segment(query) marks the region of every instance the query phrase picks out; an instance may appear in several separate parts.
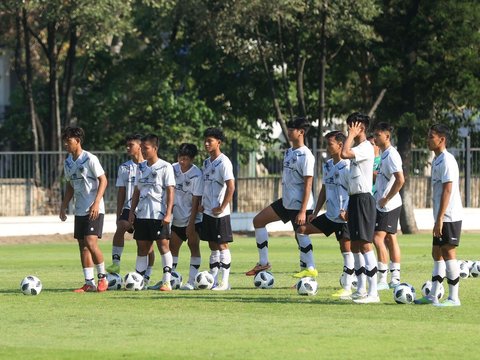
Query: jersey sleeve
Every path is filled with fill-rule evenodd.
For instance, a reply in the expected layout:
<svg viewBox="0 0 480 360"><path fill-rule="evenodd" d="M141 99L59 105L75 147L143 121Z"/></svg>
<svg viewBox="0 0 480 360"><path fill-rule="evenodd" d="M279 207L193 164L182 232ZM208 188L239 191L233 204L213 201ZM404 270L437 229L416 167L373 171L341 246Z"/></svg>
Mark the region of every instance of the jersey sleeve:
<svg viewBox="0 0 480 360"><path fill-rule="evenodd" d="M355 155L355 161L357 162L361 162L368 159L370 157L374 154L372 145L366 141L356 146L351 149L354 153Z"/></svg>
<svg viewBox="0 0 480 360"><path fill-rule="evenodd" d="M194 178L194 183L193 190L192 192L193 196L202 196L203 194L203 172L199 171L198 172L198 176Z"/></svg>
<svg viewBox="0 0 480 360"><path fill-rule="evenodd" d="M225 182L229 180L234 180L233 167L232 162L227 159L229 161L224 161L223 164L222 171L221 175L222 174L223 179Z"/></svg>
<svg viewBox="0 0 480 360"><path fill-rule="evenodd" d="M458 167L456 163L457 162L451 161L451 158L445 157L445 161L444 161L441 173L441 180L442 184L445 183L452 182L459 177L459 173Z"/></svg>
<svg viewBox="0 0 480 360"><path fill-rule="evenodd" d="M402 161L400 156L397 151L390 156L388 158L387 167L386 167L389 173L394 174L394 173L403 172L402 163Z"/></svg>
<svg viewBox="0 0 480 360"><path fill-rule="evenodd" d="M126 167L122 165L118 167L118 173L116 181L116 187L126 187L127 185L126 172ZM128 178L128 173L127 176Z"/></svg>
<svg viewBox="0 0 480 360"><path fill-rule="evenodd" d="M164 182L165 186L174 186L176 185L173 167L171 164L168 164L165 171L165 175Z"/></svg>
<svg viewBox="0 0 480 360"><path fill-rule="evenodd" d="M91 169L95 177L97 178L105 174L105 172L99 161L98 157L92 155L89 161Z"/></svg>
<svg viewBox="0 0 480 360"><path fill-rule="evenodd" d="M304 177L309 176L314 176L315 159L313 155L309 150L305 154L305 161L303 164L302 169L302 173Z"/></svg>

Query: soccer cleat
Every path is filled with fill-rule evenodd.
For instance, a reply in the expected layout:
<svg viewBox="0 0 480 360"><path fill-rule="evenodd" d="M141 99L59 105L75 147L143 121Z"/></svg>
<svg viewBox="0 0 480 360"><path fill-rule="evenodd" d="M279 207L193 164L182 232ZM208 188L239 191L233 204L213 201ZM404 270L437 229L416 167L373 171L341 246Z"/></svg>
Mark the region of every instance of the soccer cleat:
<svg viewBox="0 0 480 360"><path fill-rule="evenodd" d="M305 269L295 274L294 273L293 277L298 278L310 277L314 278L318 276L318 271L315 269Z"/></svg>
<svg viewBox="0 0 480 360"><path fill-rule="evenodd" d="M343 300L353 300L362 299L366 297L367 297L367 293L364 291L358 292L360 291L355 291L349 296L341 296L340 299Z"/></svg>
<svg viewBox="0 0 480 360"><path fill-rule="evenodd" d="M180 290L194 290L194 286L191 284L187 282L188 283L183 284L180 288Z"/></svg>
<svg viewBox="0 0 480 360"><path fill-rule="evenodd" d="M377 285L377 290L388 290L390 289L389 284L388 284L385 282L378 282Z"/></svg>
<svg viewBox="0 0 480 360"><path fill-rule="evenodd" d="M120 265L115 263L113 263L105 269L109 273L120 273Z"/></svg>
<svg viewBox="0 0 480 360"><path fill-rule="evenodd" d="M433 304L436 302L434 297L430 296L424 296L424 297L414 300L414 304L421 305L429 304Z"/></svg>
<svg viewBox="0 0 480 360"><path fill-rule="evenodd" d="M398 279L392 279L392 281L390 281L388 285L390 289L394 288L400 284L400 280Z"/></svg>
<svg viewBox="0 0 480 360"><path fill-rule="evenodd" d="M352 292L351 290L347 290L342 288L338 290L331 295L333 297L339 297L337 298L347 297L351 299Z"/></svg>
<svg viewBox="0 0 480 360"><path fill-rule="evenodd" d="M461 306L461 304L460 300L456 300L456 301L449 298L448 299L440 303L434 303L433 305L437 307L454 307Z"/></svg>
<svg viewBox="0 0 480 360"><path fill-rule="evenodd" d="M107 290L108 288L108 281L105 277L98 280L97 292L103 292Z"/></svg>
<svg viewBox="0 0 480 360"><path fill-rule="evenodd" d="M165 283L160 286L159 291L168 292L172 291L172 289L170 285L171 284Z"/></svg>
<svg viewBox="0 0 480 360"><path fill-rule="evenodd" d="M380 303L380 299L379 296L371 296L367 295L367 296L357 299L353 299L354 303L361 304Z"/></svg>
<svg viewBox="0 0 480 360"><path fill-rule="evenodd" d="M150 286L147 286L147 289L150 290L160 290L161 287L163 283L164 282L160 281L158 282L154 285Z"/></svg>
<svg viewBox="0 0 480 360"><path fill-rule="evenodd" d="M148 276L144 275L144 284L142 290L147 290L148 288L148 286L150 279Z"/></svg>
<svg viewBox="0 0 480 360"><path fill-rule="evenodd" d="M226 291L231 289L229 284L227 283L221 283L211 289L211 290L216 291Z"/></svg>
<svg viewBox="0 0 480 360"><path fill-rule="evenodd" d="M245 273L246 276L254 276L258 273L262 271L270 270L271 268L271 264L269 263L265 264L267 265L262 265L258 263L253 267L253 268Z"/></svg>
<svg viewBox="0 0 480 360"><path fill-rule="evenodd" d="M73 290L76 293L92 292L96 292L97 291L97 287L95 285L85 284L81 287L81 288ZM108 283L107 284L108 286Z"/></svg>

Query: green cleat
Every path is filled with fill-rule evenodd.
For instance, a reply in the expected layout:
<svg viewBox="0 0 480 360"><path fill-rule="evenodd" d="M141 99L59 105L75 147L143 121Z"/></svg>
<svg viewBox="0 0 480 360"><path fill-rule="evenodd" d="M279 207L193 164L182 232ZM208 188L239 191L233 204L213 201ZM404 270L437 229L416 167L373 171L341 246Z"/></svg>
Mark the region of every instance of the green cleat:
<svg viewBox="0 0 480 360"><path fill-rule="evenodd" d="M424 297L417 299L414 302L414 304L421 305L430 304L434 304L435 302L435 301L434 297L428 296L424 296Z"/></svg>
<svg viewBox="0 0 480 360"><path fill-rule="evenodd" d="M109 273L115 273L119 274L120 272L120 265L115 263L113 263L105 269Z"/></svg>
<svg viewBox="0 0 480 360"><path fill-rule="evenodd" d="M148 290L160 290L161 286L162 288L163 283L164 282L160 281L158 282L154 285L150 286L147 287Z"/></svg>
<svg viewBox="0 0 480 360"><path fill-rule="evenodd" d="M433 305L437 307L456 307L461 306L460 300L456 300L448 299L440 303L434 303Z"/></svg>
<svg viewBox="0 0 480 360"><path fill-rule="evenodd" d="M315 278L318 276L318 271L315 269L305 269L295 274L294 273L293 277L298 278L310 277Z"/></svg>
<svg viewBox="0 0 480 360"><path fill-rule="evenodd" d="M347 290L342 288L338 290L331 295L333 297L341 298L345 298L346 297L351 298L352 292L351 290Z"/></svg>

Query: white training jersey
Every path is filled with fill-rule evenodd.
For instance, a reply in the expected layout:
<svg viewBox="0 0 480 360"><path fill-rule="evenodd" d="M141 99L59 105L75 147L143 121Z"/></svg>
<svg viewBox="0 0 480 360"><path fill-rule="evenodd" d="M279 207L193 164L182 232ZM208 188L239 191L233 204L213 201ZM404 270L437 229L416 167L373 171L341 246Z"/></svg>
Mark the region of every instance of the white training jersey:
<svg viewBox="0 0 480 360"><path fill-rule="evenodd" d="M349 196L362 193L371 193L372 189L374 158L375 158L374 149L371 143L367 140L366 140L351 149L355 153L355 158L351 160L350 167L349 182L348 180Z"/></svg>
<svg viewBox="0 0 480 360"><path fill-rule="evenodd" d="M375 185L375 197L377 210L381 212L388 212L393 210L402 205L402 201L400 193L395 194L393 198L389 200L384 208L379 208L378 201L389 193L395 181L394 173L403 172L402 164L402 160L399 153L394 147L390 146L389 148L382 152L381 157L380 167L377 174Z"/></svg>
<svg viewBox="0 0 480 360"><path fill-rule="evenodd" d="M202 171L197 166L192 165L190 169L185 172L182 172L181 167L179 163L174 163L173 167L175 179L175 196L173 212L173 218L172 225L179 227L184 227L188 225L189 220L192 210L192 201L194 196L202 196L203 187L202 176ZM202 218L200 213L197 213L195 223L201 222Z"/></svg>
<svg viewBox="0 0 480 360"><path fill-rule="evenodd" d="M326 217L330 220L339 223L347 223L342 219L340 217L340 211L343 210L347 211L349 198L346 179L347 181L350 164L349 160L341 160L335 164L333 159L329 159L323 166L323 177L322 182L325 187L326 201Z"/></svg>
<svg viewBox="0 0 480 360"><path fill-rule="evenodd" d="M135 185L139 190L140 194L138 204L136 208L136 216L140 219L151 219L162 220L166 213L166 200L167 196L166 191L167 187L171 186L175 186L175 181L173 169L171 164L159 158L152 166L148 166L147 160L138 164Z"/></svg>
<svg viewBox="0 0 480 360"><path fill-rule="evenodd" d="M97 157L89 152L84 150L76 160L73 160L71 153L65 160L64 167L65 176L72 186L74 190L75 208L75 216L84 216L89 214L90 208L94 202L97 195L97 191L99 183L98 178L105 173ZM104 214L105 210L103 196L99 206L99 213Z"/></svg>
<svg viewBox="0 0 480 360"><path fill-rule="evenodd" d="M443 190L443 183L452 182L452 191L445 214L443 220L445 222L456 222L462 220L463 210L459 187L459 170L457 162L453 155L446 150L445 150L432 160L432 175L431 179L432 183L433 205L433 213L435 221L440 208L440 203Z"/></svg>
<svg viewBox="0 0 480 360"><path fill-rule="evenodd" d="M302 202L304 193L304 177L309 176L314 176L314 171L315 159L311 151L305 145L296 149L290 148L286 150L283 163L282 186L282 204L286 209L295 210L300 210L302 206ZM314 203L312 191L310 191L306 210L312 210Z"/></svg>
<svg viewBox="0 0 480 360"><path fill-rule="evenodd" d="M135 183L137 168L137 164L132 160L128 160L119 166L118 171L116 183L116 187L126 187L126 195L124 203L122 209L131 209L131 202L133 194Z"/></svg>
<svg viewBox="0 0 480 360"><path fill-rule="evenodd" d="M221 205L225 196L227 188L226 181L230 180L234 180L233 167L229 158L222 153L213 161L209 158L204 161L202 170L203 174L203 181L202 204L204 210L204 214L218 218L231 214L230 204L227 205L222 213L218 215L214 215L212 212L213 209Z"/></svg>

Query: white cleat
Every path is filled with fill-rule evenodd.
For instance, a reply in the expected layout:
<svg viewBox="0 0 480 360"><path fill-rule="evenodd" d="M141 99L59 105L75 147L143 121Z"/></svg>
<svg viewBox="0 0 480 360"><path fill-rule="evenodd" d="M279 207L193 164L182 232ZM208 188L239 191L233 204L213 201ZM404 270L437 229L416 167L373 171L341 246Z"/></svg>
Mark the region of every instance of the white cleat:
<svg viewBox="0 0 480 360"><path fill-rule="evenodd" d="M366 297L359 299L353 300L355 303L360 304L381 303L380 302L380 300L379 296L371 296L367 295Z"/></svg>

